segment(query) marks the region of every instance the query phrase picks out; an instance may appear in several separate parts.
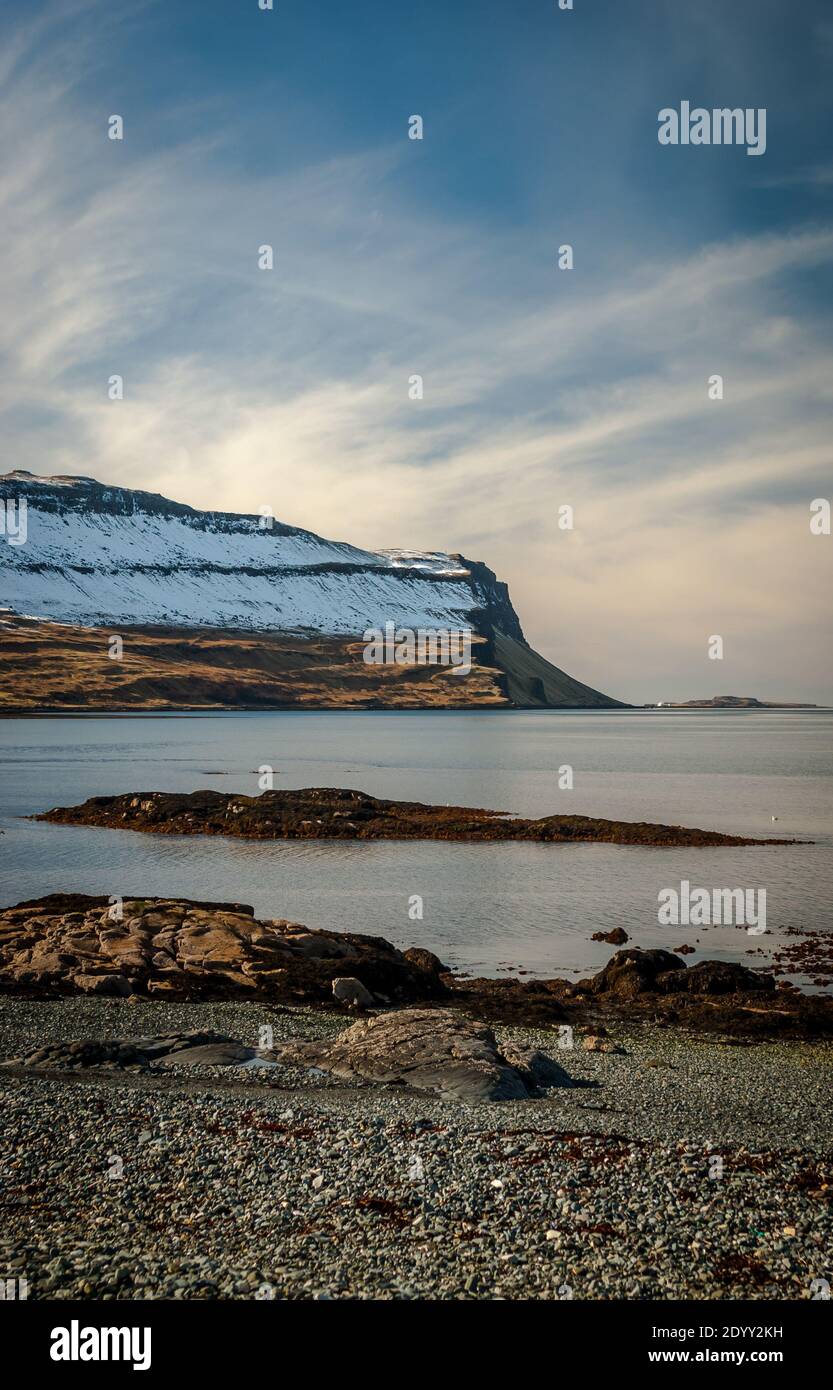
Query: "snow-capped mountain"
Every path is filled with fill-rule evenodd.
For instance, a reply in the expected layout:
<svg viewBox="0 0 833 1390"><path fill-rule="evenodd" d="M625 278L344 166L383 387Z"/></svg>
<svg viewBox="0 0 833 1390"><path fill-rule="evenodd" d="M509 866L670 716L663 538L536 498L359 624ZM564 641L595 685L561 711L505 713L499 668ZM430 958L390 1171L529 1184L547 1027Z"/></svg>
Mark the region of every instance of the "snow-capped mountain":
<svg viewBox="0 0 833 1390"><path fill-rule="evenodd" d="M257 515L202 512L155 494L101 484L87 477L39 477L19 471L0 476L0 498L26 502L26 539L24 544L0 544L0 601L17 612L81 626L114 625L196 626L355 635L390 620L408 628L481 626L499 611L506 633L524 640L505 588L487 568L444 553L398 550L371 552Z"/></svg>
<svg viewBox="0 0 833 1390"><path fill-rule="evenodd" d="M201 511L155 494L102 484L87 477L40 477L18 470L0 478L0 709L237 708L606 707L618 703L566 675L528 647L505 585L484 564L443 552L403 550L368 551L260 516ZM391 622L401 629L473 629L473 664L469 676L455 675L434 666L372 666L362 662L361 634ZM108 660L107 647L112 632L124 635L124 659Z"/></svg>

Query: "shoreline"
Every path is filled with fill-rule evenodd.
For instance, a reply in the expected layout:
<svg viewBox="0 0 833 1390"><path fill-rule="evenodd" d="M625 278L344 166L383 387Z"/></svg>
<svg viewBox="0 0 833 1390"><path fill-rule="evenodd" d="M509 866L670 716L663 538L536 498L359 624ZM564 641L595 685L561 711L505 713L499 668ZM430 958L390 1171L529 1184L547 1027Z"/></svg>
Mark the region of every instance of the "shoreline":
<svg viewBox="0 0 833 1390"><path fill-rule="evenodd" d="M26 1278L29 1300L577 1300L809 1300L833 1261L831 1117L833 1110L833 998L799 995L744 967L706 960L693 967L667 951L618 950L599 973L584 981L459 978L421 948L400 952L383 940L258 920L240 904L191 904L164 899L126 900L124 922L108 922L108 900L64 893L17 909L26 928L48 947L67 931L91 969L108 970L132 992L42 995L62 981L33 983L41 995L0 993L0 1061L0 1095L4 1110L0 1162L9 1176L0 1260L7 1277ZM455 1063L439 1059L452 1081L408 1083L409 1072L347 1071L318 1056L343 1053L349 1035L406 1016L415 1003L430 1037L433 1020L483 1020L506 1058L533 1055L563 1074L515 1100L453 1088ZM200 1061L184 1065L169 1050L136 1063L110 1041L194 1035L196 1047L211 1030L268 1063ZM184 979L208 997L183 999L152 991L135 944L153 938L181 961L193 931L203 944ZM247 998L238 977L245 934L284 952L264 994ZM335 998L335 976L354 974L389 1000L354 1009ZM91 953L90 927L101 932L99 964Z"/></svg>
<svg viewBox="0 0 833 1390"><path fill-rule="evenodd" d="M681 1025L745 1036L833 1036L833 995L803 992L763 969L706 957L689 966L682 953L629 946L614 953L596 974L573 981L565 978L477 977L455 974L433 953L417 946L399 950L383 937L313 928L280 919L258 919L248 904L161 898L111 898L59 892L0 910L0 998L51 999L81 995L129 1000L258 1002L261 1007L314 1005L326 1013L360 1005L362 1010L451 1007L483 1022L531 1026L652 1020L667 1027ZM830 979L833 963L821 934L798 943L821 978ZM351 986L353 1001L337 992L339 980Z"/></svg>
<svg viewBox="0 0 833 1390"><path fill-rule="evenodd" d="M747 707L722 707L622 705L607 707L584 705L484 705L480 704L444 706L432 705L393 706L381 704L377 706L346 707L342 705L301 707L296 703L281 705L172 705L163 707L71 708L59 705L52 707L0 707L0 718L105 718L178 716L183 717L222 715L286 713L315 715L337 713L341 715L384 714L401 715L426 714L438 716L475 713L488 716L532 713L554 715L579 713L590 715L644 715L704 714L727 715L829 713L833 707L819 704Z"/></svg>
<svg viewBox="0 0 833 1390"><path fill-rule="evenodd" d="M589 1089L550 1091L544 1099L462 1105L392 1088L360 1088L320 1081L288 1089L263 1072L235 1085L215 1075L53 1078L0 1073L7 1118L0 1143L11 1178L11 1219L0 1237L0 1263L29 1280L29 1299L519 1299L808 1299L814 1278L828 1276L831 1256L829 1121L833 1045L792 1041L730 1047L649 1026L617 1033L625 1053L561 1052L571 1072L594 1085ZM132 1028L232 1026L255 1039L263 1010L255 1003L164 1004L82 999L38 1003L0 998L0 1046L4 1055L42 1036L108 1035L128 1017ZM333 1034L347 1021L302 1008L270 1019L277 1033ZM552 1047L551 1032L500 1028L498 1036Z"/></svg>

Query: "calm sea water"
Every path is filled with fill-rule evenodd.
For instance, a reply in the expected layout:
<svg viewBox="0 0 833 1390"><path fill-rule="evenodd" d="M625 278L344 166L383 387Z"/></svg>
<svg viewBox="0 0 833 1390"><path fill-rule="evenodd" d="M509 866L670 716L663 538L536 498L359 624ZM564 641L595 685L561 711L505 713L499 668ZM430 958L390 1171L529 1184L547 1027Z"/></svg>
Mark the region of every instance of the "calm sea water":
<svg viewBox="0 0 833 1390"><path fill-rule="evenodd" d="M383 935L400 946L425 945L456 968L490 975L521 968L535 974L582 974L603 964L612 948L589 941L593 931L622 925L635 945L671 947L698 938L707 954L759 964L782 941L785 927L833 929L833 712L565 712L287 713L0 719L0 904L5 905L56 890L125 895L178 895L252 903L258 915ZM257 768L273 765L276 787L346 786L389 797L489 807L526 815L573 812L614 818L678 823L738 833L813 839L812 845L777 848L658 850L602 846L292 843L252 843L214 838L168 837L32 823L23 816L99 794L207 788L257 794ZM769 935L751 938L739 927L661 927L657 921L657 892L687 879L693 886L766 889ZM574 770L574 790L559 790L558 769L568 763ZM409 919L409 898L423 898L424 920ZM764 957L745 954L763 946Z"/></svg>

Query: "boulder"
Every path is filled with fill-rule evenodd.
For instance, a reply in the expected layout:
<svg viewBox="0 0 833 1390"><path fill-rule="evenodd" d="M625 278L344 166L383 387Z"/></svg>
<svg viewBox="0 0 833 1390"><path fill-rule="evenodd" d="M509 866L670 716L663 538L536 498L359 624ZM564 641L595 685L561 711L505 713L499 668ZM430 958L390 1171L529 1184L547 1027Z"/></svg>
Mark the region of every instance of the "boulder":
<svg viewBox="0 0 833 1390"><path fill-rule="evenodd" d="M335 999L351 1009L366 1009L372 1007L375 1002L374 997L358 979L351 977L336 977L332 983L332 992Z"/></svg>
<svg viewBox="0 0 833 1390"><path fill-rule="evenodd" d="M540 1087L573 1084L561 1067L535 1049L500 1049L489 1026L473 1022L450 1010L403 1009L362 1020L334 1039L282 1043L273 1051L277 1060L318 1068L343 1078L383 1085L405 1085L449 1099L469 1102L526 1099Z"/></svg>
<svg viewBox="0 0 833 1390"><path fill-rule="evenodd" d="M669 994L683 992L713 995L752 992L769 992L775 990L775 980L773 976L756 972L740 964L725 961L707 960L690 967L664 973L657 977L657 990Z"/></svg>
<svg viewBox="0 0 833 1390"><path fill-rule="evenodd" d="M608 996L624 1000L646 993L673 994L683 993L713 995L753 992L768 992L776 988L773 976L756 973L742 965L724 961L708 960L688 968L681 956L662 950L648 950L630 949L617 952L602 970L592 977L578 982L575 988L578 993Z"/></svg>
<svg viewBox="0 0 833 1390"><path fill-rule="evenodd" d="M676 970L685 970L685 963L681 958L665 950L642 950L634 948L617 952L600 972L591 978L579 981L575 987L576 991L596 995L605 994L627 999L642 993L655 991L658 976L665 972Z"/></svg>

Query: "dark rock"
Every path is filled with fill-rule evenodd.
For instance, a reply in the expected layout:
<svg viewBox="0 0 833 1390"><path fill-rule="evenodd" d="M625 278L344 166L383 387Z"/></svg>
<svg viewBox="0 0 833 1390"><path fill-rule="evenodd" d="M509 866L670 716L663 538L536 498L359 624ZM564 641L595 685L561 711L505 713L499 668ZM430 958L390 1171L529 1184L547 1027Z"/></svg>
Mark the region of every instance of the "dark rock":
<svg viewBox="0 0 833 1390"><path fill-rule="evenodd" d="M69 1042L47 1045L24 1057L13 1058L1 1064L5 1066L24 1066L36 1069L98 1068L121 1069L127 1066L144 1065L142 1056L132 1043L121 1040L77 1040Z"/></svg>
<svg viewBox="0 0 833 1390"><path fill-rule="evenodd" d="M645 950L633 948L615 954L603 969L591 978L578 981L575 991L595 995L609 994L624 999L647 992L655 991L657 977L666 971L685 970L685 963L677 956L663 949Z"/></svg>
<svg viewBox="0 0 833 1390"><path fill-rule="evenodd" d="M253 1059L256 1055L255 1049L232 1040L227 1040L201 1045L175 1048L161 1058L165 1065L177 1067L203 1065L234 1066Z"/></svg>
<svg viewBox="0 0 833 1390"><path fill-rule="evenodd" d="M596 996L605 995L624 1000L646 993L672 994L685 992L693 994L716 995L735 993L771 991L774 987L774 977L757 973L742 965L721 961L703 961L689 968L679 956L663 950L643 951L636 948L616 953L600 972L588 980L579 981L576 990Z"/></svg>
<svg viewBox="0 0 833 1390"><path fill-rule="evenodd" d="M607 965L589 980L580 980L576 987L577 992L620 1001L639 998L642 994L683 994L712 996L723 994L762 994L775 990L775 979L769 974L760 974L728 960L702 960L696 965L687 967L685 962L669 951L640 951L632 948L631 951L617 951Z"/></svg>
<svg viewBox="0 0 833 1390"><path fill-rule="evenodd" d="M487 809L380 799L354 789L313 787L304 789L270 790L253 797L210 790L188 793L145 792L91 798L77 806L53 808L33 818L59 824L88 825L166 834L215 834L229 837L263 839L431 840L466 841L598 842L650 846L746 845L795 843L782 840L762 841L689 827L615 821L578 815L556 815L530 820Z"/></svg>
<svg viewBox="0 0 833 1390"><path fill-rule="evenodd" d="M200 1065L236 1065L254 1058L256 1050L211 1030L129 1039L88 1040L84 1039L47 1045L21 1058L13 1058L1 1065L22 1066L46 1070L61 1070L69 1068L120 1069L130 1066L146 1067L160 1061L167 1065L183 1066Z"/></svg>
<svg viewBox="0 0 833 1390"><path fill-rule="evenodd" d="M594 941L606 942L607 944L622 945L629 940L628 934L621 927L617 927L608 932L604 932L600 931L593 934L591 938Z"/></svg>
<svg viewBox="0 0 833 1390"><path fill-rule="evenodd" d="M672 970L658 976L656 987L659 992L671 994L684 991L709 995L754 992L769 992L775 989L774 976L755 972L740 964L725 961L707 960L688 968Z"/></svg>
<svg viewBox="0 0 833 1390"><path fill-rule="evenodd" d="M436 955L427 949L417 947L406 949L403 954L406 960L417 969L425 971L428 975L437 978L442 974L448 972L448 967L442 963Z"/></svg>

